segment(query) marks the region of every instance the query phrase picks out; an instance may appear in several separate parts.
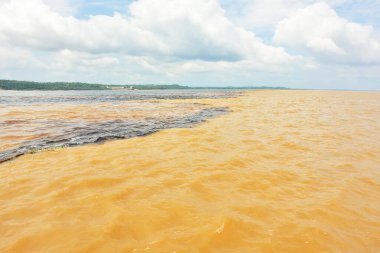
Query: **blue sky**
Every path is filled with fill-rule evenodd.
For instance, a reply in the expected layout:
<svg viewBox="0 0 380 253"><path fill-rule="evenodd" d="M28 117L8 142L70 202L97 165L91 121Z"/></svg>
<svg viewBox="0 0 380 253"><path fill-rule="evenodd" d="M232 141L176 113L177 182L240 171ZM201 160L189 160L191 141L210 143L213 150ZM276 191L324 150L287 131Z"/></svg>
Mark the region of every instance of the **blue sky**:
<svg viewBox="0 0 380 253"><path fill-rule="evenodd" d="M9 79L45 81L76 81L119 84L132 83L177 83L195 86L205 85L232 86L248 85L252 86L271 85L298 88L380 90L380 13L380 0L324 0L234 0L141 0L137 1L103 0L86 1L80 0L0 0L0 79Z"/></svg>
<svg viewBox="0 0 380 253"><path fill-rule="evenodd" d="M94 0L96 1L79 1L81 2L75 14L75 16L82 19L86 19L91 15L113 15L114 12L126 12L127 10L128 5L133 1L112 0L108 1L100 0L101 1Z"/></svg>

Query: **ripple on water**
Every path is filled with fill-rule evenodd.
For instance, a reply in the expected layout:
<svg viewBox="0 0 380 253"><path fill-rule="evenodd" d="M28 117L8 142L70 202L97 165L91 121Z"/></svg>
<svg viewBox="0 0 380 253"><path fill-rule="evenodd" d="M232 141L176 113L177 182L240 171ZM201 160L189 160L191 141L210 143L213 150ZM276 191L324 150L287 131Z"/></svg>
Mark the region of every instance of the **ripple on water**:
<svg viewBox="0 0 380 253"><path fill-rule="evenodd" d="M0 252L287 252L376 252L380 251L380 138L380 104L379 93L303 91L260 91L229 99L209 99L198 101L211 108L229 107L232 112L190 128L176 128L164 130L145 137L106 142L101 145L90 145L42 152L21 157L0 165ZM193 104L194 101L176 101Z"/></svg>

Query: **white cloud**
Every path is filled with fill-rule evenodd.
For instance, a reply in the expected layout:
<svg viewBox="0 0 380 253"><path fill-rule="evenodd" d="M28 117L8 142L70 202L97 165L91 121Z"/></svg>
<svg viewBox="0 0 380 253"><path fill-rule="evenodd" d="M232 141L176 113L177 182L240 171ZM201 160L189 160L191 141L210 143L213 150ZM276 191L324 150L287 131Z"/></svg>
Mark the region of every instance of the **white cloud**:
<svg viewBox="0 0 380 253"><path fill-rule="evenodd" d="M233 61L245 58L250 58L256 61L266 63L277 63L286 62L292 59L282 49L266 45L251 32L245 30L231 23L224 15L224 11L216 0L203 1L205 0L183 1L163 0L159 1L153 0L145 0L134 2L131 6L132 22L138 27L152 31L162 41L166 44L171 45L172 55L187 59L219 60L221 59Z"/></svg>
<svg viewBox="0 0 380 253"><path fill-rule="evenodd" d="M249 30L271 33L278 22L297 11L311 4L319 2L324 2L334 6L339 6L350 0L264 0L220 0L221 3L228 8L227 13L235 23Z"/></svg>
<svg viewBox="0 0 380 253"><path fill-rule="evenodd" d="M276 28L274 37L274 41L279 44L296 49L307 55L317 58L323 61L334 62L344 64L380 64L380 40L376 35L373 27L351 22L338 16L336 12L326 3L317 3L297 11L279 23Z"/></svg>
<svg viewBox="0 0 380 253"><path fill-rule="evenodd" d="M17 0L13 0L8 3L4 4L0 7L0 25L1 41L14 46L27 47L33 49L54 51L66 49L96 53L118 52L137 53L146 52L150 50L160 50L165 46L155 39L154 35L148 31L145 31L131 25L129 21L121 15L117 14L111 17L107 16L93 16L87 20L80 20L71 16L65 17L53 11L40 0L31 0L27 1Z"/></svg>
<svg viewBox="0 0 380 253"><path fill-rule="evenodd" d="M55 12L59 13L63 15L68 16L75 14L75 13L79 7L78 1L72 0L43 0L43 1L49 8Z"/></svg>
<svg viewBox="0 0 380 253"><path fill-rule="evenodd" d="M183 59L201 59L207 61L235 61L248 57L263 63L279 63L291 60L290 56L281 48L266 45L257 38L254 34L234 25L224 16L224 12L216 0L203 1L197 0L187 2L168 0L155 1L151 0L141 0L130 4L131 17L117 13L112 16L92 16L86 20L80 20L70 16L63 16L51 9L40 0L12 0L7 2L0 7L0 29L2 42L18 46L41 50L57 51L65 49L76 51L94 53L123 53L131 55L153 55L159 57L171 57Z"/></svg>

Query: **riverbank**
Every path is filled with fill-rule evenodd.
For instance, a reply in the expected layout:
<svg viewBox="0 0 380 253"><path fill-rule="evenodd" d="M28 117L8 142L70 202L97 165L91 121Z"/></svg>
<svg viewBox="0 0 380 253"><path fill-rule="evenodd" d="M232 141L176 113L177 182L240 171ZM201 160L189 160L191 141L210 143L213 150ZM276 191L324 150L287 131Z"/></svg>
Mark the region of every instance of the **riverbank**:
<svg viewBox="0 0 380 253"><path fill-rule="evenodd" d="M205 86L197 87L192 87L184 85L172 84L96 84L76 82L38 82L28 81L6 80L0 80L0 89L7 90L23 90L32 91L41 90L50 91L91 90L159 90L194 90L201 89L208 90L206 89L229 90L250 90L267 89L284 90L289 88L281 87L270 87L262 86L254 87L256 86L248 87L225 87L215 86L209 87Z"/></svg>

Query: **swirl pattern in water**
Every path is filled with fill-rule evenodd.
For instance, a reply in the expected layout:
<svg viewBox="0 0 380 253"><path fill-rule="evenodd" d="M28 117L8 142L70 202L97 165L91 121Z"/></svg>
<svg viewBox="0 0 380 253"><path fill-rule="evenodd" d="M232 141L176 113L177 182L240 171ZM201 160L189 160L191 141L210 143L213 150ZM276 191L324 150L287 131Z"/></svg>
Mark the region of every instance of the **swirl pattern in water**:
<svg viewBox="0 0 380 253"><path fill-rule="evenodd" d="M227 108L215 108L197 103L170 103L169 100L207 98L228 97L238 94L234 92L190 91L83 91L26 92L0 91L0 162L8 160L26 153L48 148L56 148L80 145L90 143L94 143L110 139L117 139L141 136L155 132L161 129L184 127L189 127L206 119L229 112Z"/></svg>

